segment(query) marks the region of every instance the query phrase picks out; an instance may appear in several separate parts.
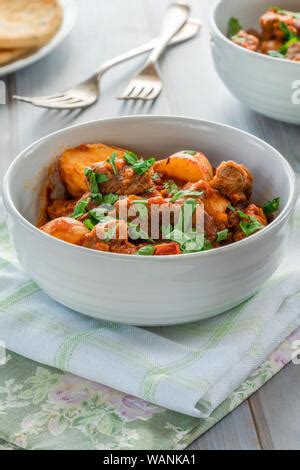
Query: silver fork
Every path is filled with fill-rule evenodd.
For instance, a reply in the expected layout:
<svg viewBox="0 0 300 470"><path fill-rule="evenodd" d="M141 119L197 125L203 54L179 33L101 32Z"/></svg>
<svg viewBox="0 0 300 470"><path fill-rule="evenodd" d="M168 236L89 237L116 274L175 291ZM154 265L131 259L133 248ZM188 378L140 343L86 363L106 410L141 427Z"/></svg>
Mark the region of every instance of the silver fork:
<svg viewBox="0 0 300 470"><path fill-rule="evenodd" d="M103 76L106 72L115 66L140 55L150 51L154 48L157 42L156 38L147 43L131 50L102 64L95 74L86 80L74 87L60 93L47 96L33 97L20 96L14 95L13 98L39 107L59 109L70 109L85 108L97 102L100 96L100 83ZM199 20L191 18L173 38L168 45L175 45L191 39L197 35L201 26Z"/></svg>
<svg viewBox="0 0 300 470"><path fill-rule="evenodd" d="M188 19L190 8L186 3L178 2L170 5L163 23L161 32L157 40L157 43L146 62L142 70L132 79L130 81L122 95L117 98L119 99L132 100L154 100L158 97L162 90L163 86L157 67L157 62L165 50L170 40L182 27Z"/></svg>

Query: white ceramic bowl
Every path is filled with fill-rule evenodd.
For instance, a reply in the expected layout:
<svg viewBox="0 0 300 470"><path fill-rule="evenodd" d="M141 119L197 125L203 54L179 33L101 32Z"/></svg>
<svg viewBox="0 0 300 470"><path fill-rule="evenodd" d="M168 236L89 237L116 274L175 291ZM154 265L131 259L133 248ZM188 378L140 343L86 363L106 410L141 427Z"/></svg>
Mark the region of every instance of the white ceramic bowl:
<svg viewBox="0 0 300 470"><path fill-rule="evenodd" d="M52 134L33 144L19 155L11 165L6 175L4 185L4 199L8 214L9 230L21 264L28 273L49 296L68 307L93 317L137 325L163 325L185 323L213 316L238 304L248 298L269 278L279 265L288 242L290 219L296 196L294 174L288 163L276 150L257 138L237 129L211 122L178 117L139 116L102 120L68 128ZM104 253L72 245L51 237L35 228L39 204L38 196L50 163L64 148L99 141L139 151L145 156L155 155L164 157L181 149L200 149L207 154L214 166L225 160L232 159L245 164L253 171L255 184L254 201L262 203L277 196L281 196L281 213L272 224L262 231L247 239L232 245L206 252L179 256L145 257Z"/></svg>
<svg viewBox="0 0 300 470"><path fill-rule="evenodd" d="M236 98L254 110L266 116L282 121L300 125L300 62L295 62L288 60L275 58L250 51L235 44L226 37L227 32L228 20L232 17L238 18L244 29L255 27L259 28L258 20L262 13L273 3L269 0L218 0L212 9L210 16L210 25L212 52L217 71L224 83ZM299 11L299 0L281 0L276 3L281 7L288 10Z"/></svg>

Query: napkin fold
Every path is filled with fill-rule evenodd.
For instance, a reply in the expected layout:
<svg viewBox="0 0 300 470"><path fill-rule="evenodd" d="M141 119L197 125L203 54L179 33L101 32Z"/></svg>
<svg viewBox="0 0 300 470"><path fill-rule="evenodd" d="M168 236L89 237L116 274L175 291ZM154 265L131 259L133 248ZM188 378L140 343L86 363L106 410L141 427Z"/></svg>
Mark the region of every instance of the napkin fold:
<svg viewBox="0 0 300 470"><path fill-rule="evenodd" d="M300 257L300 202L298 202L293 233L287 256L281 267L257 295L243 304L220 316L193 324L159 328L140 328L91 319L60 305L44 294L19 266L9 242L4 219L4 210L0 209L3 219L0 223L0 339L8 349L35 361L49 365L135 396L172 410L196 417L206 418L254 371L258 368L279 345L300 326L300 273L297 269Z"/></svg>

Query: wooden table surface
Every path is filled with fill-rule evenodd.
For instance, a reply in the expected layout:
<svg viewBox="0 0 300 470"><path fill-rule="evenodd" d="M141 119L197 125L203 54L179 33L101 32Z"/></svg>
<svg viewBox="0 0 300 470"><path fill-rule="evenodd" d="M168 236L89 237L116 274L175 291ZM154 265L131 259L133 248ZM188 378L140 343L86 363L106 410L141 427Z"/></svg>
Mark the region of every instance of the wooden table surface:
<svg viewBox="0 0 300 470"><path fill-rule="evenodd" d="M169 0L112 0L108 1L90 0L78 0L80 10L76 27L68 39L55 51L37 64L4 79L8 90L8 104L0 106L0 150L1 154L0 173L1 180L9 164L19 151L40 137L69 125L98 118L137 114L166 114L187 116L219 121L248 131L265 140L282 152L296 171L300 171L300 136L299 127L276 122L258 115L246 108L231 96L216 74L211 57L207 24L208 13L213 0L190 0L194 15L203 21L203 29L197 39L173 49L166 55L161 64L165 87L162 95L153 105L118 101L114 97L122 90L130 76L142 62L143 57L122 65L110 72L103 80L101 100L93 107L83 112L65 112L49 111L24 104L12 102L10 96L15 93L27 95L41 95L59 91L88 76L101 62L148 40L157 33L161 19ZM193 444L190 449L300 449L300 369L293 365L289 365L251 398Z"/></svg>

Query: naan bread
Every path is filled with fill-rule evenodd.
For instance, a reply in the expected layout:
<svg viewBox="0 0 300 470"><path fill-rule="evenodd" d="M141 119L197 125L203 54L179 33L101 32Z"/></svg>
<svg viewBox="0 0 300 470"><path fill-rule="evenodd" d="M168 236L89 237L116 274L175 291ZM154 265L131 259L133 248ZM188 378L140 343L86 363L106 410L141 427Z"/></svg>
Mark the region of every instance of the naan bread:
<svg viewBox="0 0 300 470"><path fill-rule="evenodd" d="M52 38L61 26L63 13L60 5L57 0L0 0L0 49L35 48L41 47Z"/></svg>
<svg viewBox="0 0 300 470"><path fill-rule="evenodd" d="M4 50L0 50L0 66L2 66L11 62L22 58L34 52L34 49L2 49Z"/></svg>

